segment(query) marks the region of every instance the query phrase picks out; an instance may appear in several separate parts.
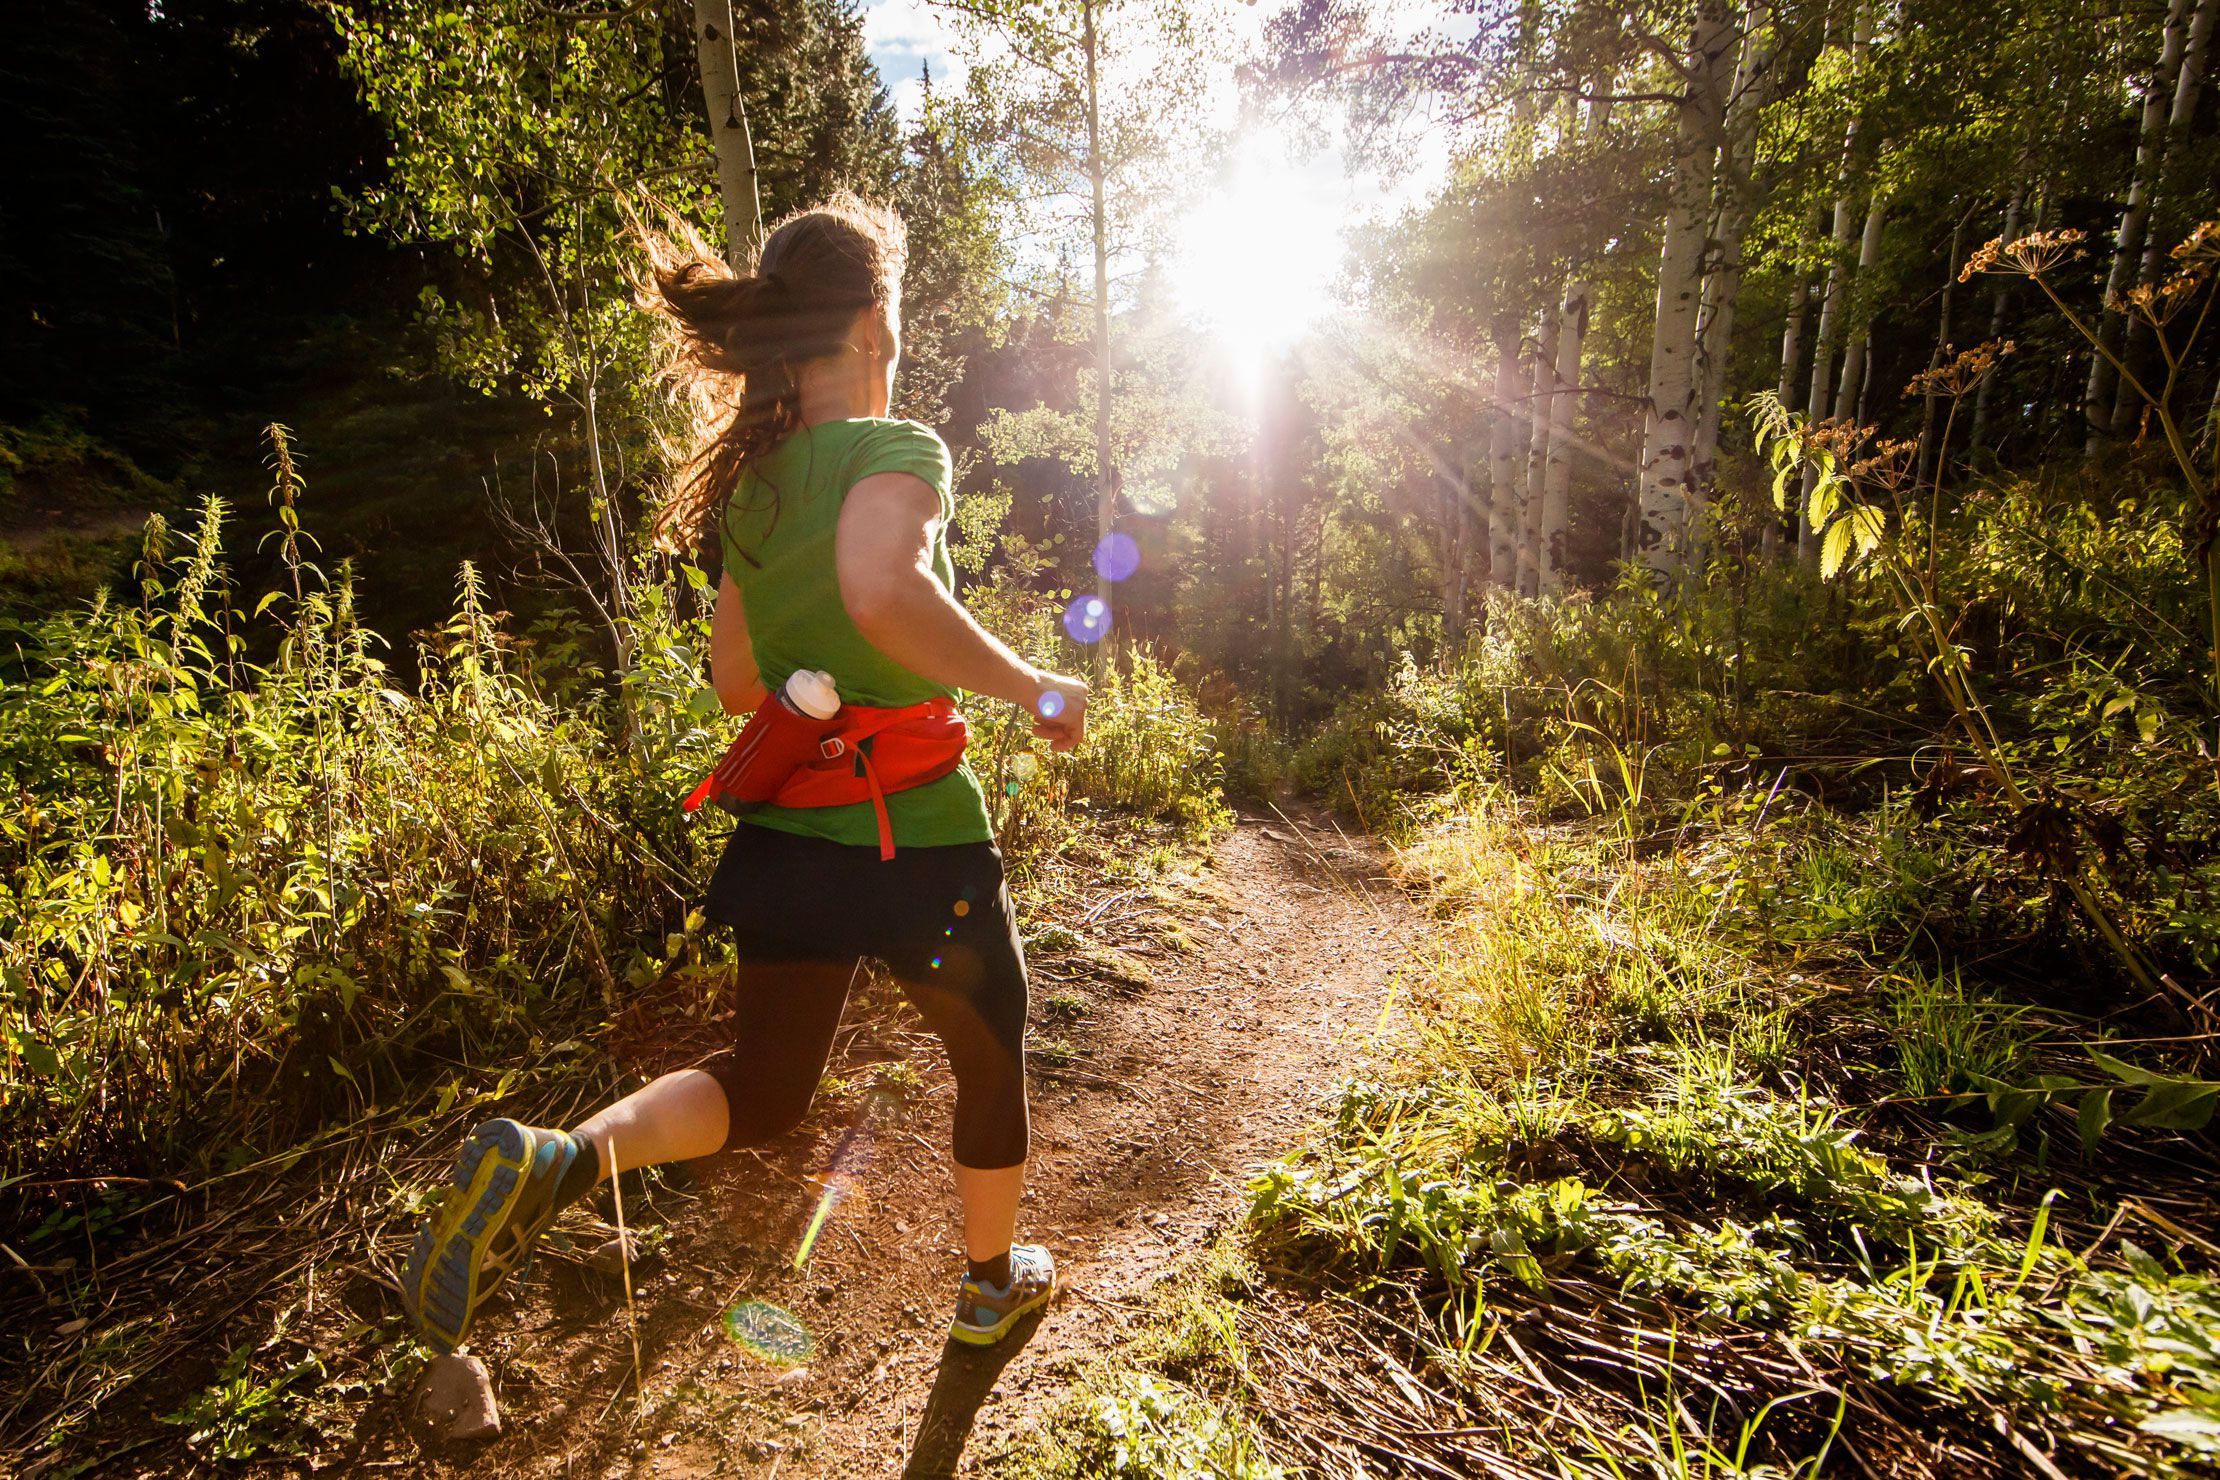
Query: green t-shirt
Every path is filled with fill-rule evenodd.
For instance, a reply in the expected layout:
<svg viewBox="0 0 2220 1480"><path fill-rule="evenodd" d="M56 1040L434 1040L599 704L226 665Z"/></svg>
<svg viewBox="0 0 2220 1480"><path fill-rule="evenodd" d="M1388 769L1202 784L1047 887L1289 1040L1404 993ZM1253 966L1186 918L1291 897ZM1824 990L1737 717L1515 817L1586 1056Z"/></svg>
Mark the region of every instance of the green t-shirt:
<svg viewBox="0 0 2220 1480"><path fill-rule="evenodd" d="M830 672L843 702L894 708L954 693L917 675L882 654L857 630L841 599L835 560L836 525L848 491L876 473L911 473L929 485L941 503L942 519L932 538L931 566L936 579L953 592L954 572L945 539L953 509L950 453L935 432L912 421L853 419L816 424L791 436L749 471L734 495L723 532L724 566L741 592L753 654L764 683L776 692L798 668ZM993 840L982 790L967 765L939 780L887 796L894 839L898 847L936 846ZM870 804L818 808L755 807L744 815L750 824L855 845L877 846L879 830Z"/></svg>

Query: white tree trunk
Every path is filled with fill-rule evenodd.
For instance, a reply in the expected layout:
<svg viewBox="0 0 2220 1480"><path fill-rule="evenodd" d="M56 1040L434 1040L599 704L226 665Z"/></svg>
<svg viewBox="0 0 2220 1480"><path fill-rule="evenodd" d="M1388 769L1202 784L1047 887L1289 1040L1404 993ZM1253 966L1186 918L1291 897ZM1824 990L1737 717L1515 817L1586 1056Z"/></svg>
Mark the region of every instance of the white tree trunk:
<svg viewBox="0 0 2220 1480"><path fill-rule="evenodd" d="M1109 302L1109 257L1106 195L1107 173L1100 120L1099 53L1096 0L1081 0L1088 151L1086 164L1091 190L1091 233L1093 261L1097 401L1095 421L1098 545L1110 535L1116 520L1117 477L1112 454L1112 384L1113 364ZM1098 573L1098 596L1106 609L1111 609L1111 581Z"/></svg>
<svg viewBox="0 0 2220 1480"><path fill-rule="evenodd" d="M1591 287L1583 274L1576 272L1559 306L1556 339L1555 384L1550 413L1550 431L1540 510L1539 592L1545 595L1561 595L1566 588L1566 532L1574 449L1571 440L1581 374L1582 350L1589 319Z"/></svg>
<svg viewBox="0 0 2220 1480"><path fill-rule="evenodd" d="M1516 514L1523 484L1518 458L1519 399L1524 394L1519 374L1519 332L1515 321L1498 322L1495 333L1498 355L1489 466L1489 579L1498 586L1515 590L1518 541Z"/></svg>
<svg viewBox="0 0 2220 1480"><path fill-rule="evenodd" d="M1529 597L1539 594L1544 534L1544 492L1557 394L1556 363L1559 325L1554 307L1543 312L1532 366L1532 395L1529 403L1531 434L1528 450L1519 547L1519 593Z"/></svg>
<svg viewBox="0 0 2220 1480"><path fill-rule="evenodd" d="M1857 141L1863 119L1854 115L1846 126L1829 239L1828 269L1825 277L1806 410L1812 420L1824 419L1831 413L1834 361L1841 333L1853 216L1849 186L1856 161ZM1810 496L1816 484L1816 472L1807 466L1802 476L1795 514L1800 565L1816 576L1820 562L1819 531L1812 527L1807 517ZM1871 38L1870 6L1861 3L1855 13L1850 51L1852 78L1862 76Z"/></svg>
<svg viewBox="0 0 2220 1480"><path fill-rule="evenodd" d="M732 0L695 0L694 11L697 58L715 157L726 228L725 256L735 270L744 270L759 250L763 234L755 155L738 78Z"/></svg>
<svg viewBox="0 0 2220 1480"><path fill-rule="evenodd" d="M1699 304L1700 390L1691 483L1698 502L1709 501L1720 441L1737 300L1743 276L1741 243L1755 212L1755 172L1759 115L1771 95L1772 39L1767 0L1747 0L1743 10L1744 42L1733 91L1727 104L1709 269L1705 276Z"/></svg>
<svg viewBox="0 0 2220 1480"><path fill-rule="evenodd" d="M1812 295L1810 283L1800 276L1792 287L1789 310L1783 332L1776 395L1785 410L1795 411L1800 402L1802 351ZM1768 564L1778 558L1782 542L1779 513L1768 511L1760 544L1762 557ZM1790 510L1791 528L1798 521Z"/></svg>
<svg viewBox="0 0 2220 1480"><path fill-rule="evenodd" d="M1836 391L1833 416L1838 421L1862 420L1872 306L1869 294L1867 300L1850 327L1841 375ZM1862 293L1864 281L1876 262L1886 213L1886 197L1877 186L1870 201L1863 228L1856 275L1852 283L1853 289Z"/></svg>
<svg viewBox="0 0 2220 1480"><path fill-rule="evenodd" d="M1441 508L1441 583L1443 638L1441 665L1447 671L1463 647L1467 564L1466 533L1471 523L1466 512L1469 502L1468 489L1440 478L1438 482Z"/></svg>
<svg viewBox="0 0 2220 1480"><path fill-rule="evenodd" d="M2220 18L2220 0L2197 0L2176 78L2159 164L2152 177L2153 213L2170 163L2193 125L2215 22ZM2159 283L2169 244L2146 224L2138 283L2147 287ZM2116 436L2128 432L2140 408L2138 395L2123 381L2116 390L2110 425ZM2127 323L2125 359L2134 370L2149 336L2148 326L2138 318Z"/></svg>
<svg viewBox="0 0 2220 1480"><path fill-rule="evenodd" d="M2170 0L2156 71L2145 88L2133 175L2118 229L2105 289L2105 306L2098 333L2103 346L2117 352L2124 344L2124 319L2110 307L2134 281L2140 267L2151 198L2163 155L2167 115L2186 43L2188 0ZM2116 373L2107 354L2093 352L2082 407L2087 424L2087 451L2095 452L2102 431L2110 427Z"/></svg>
<svg viewBox="0 0 2220 1480"><path fill-rule="evenodd" d="M1696 337L1705 237L1718 153L1724 101L1721 73L1735 37L1722 0L1699 0L1686 65L1686 82L1678 107L1672 175L1657 278L1657 303L1649 381L1649 393L1638 498L1638 557L1653 574L1671 582L1685 573L1695 490L1691 486L1699 385L1696 370Z"/></svg>

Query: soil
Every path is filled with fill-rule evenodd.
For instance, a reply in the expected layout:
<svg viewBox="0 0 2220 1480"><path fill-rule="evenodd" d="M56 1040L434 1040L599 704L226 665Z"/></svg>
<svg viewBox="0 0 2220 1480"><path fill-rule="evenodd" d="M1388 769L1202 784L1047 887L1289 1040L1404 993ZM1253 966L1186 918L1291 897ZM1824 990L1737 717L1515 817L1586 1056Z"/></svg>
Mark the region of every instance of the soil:
<svg viewBox="0 0 2220 1480"><path fill-rule="evenodd" d="M622 1280L593 1273L583 1255L603 1230L577 1210L512 1308L491 1310L472 1346L494 1373L505 1430L487 1445L439 1446L415 1439L397 1416L338 1466L524 1475L857 1476L978 1473L981 1455L1049 1410L1077 1370L1115 1344L1145 1286L1240 1215L1246 1169L1293 1149L1335 1078L1355 1070L1387 1019L1417 914L1382 878L1381 856L1317 819L1247 818L1219 843L1211 868L1168 890L1114 889L1089 902L1033 961L1033 1159L1020 1237L1048 1245L1065 1286L1048 1311L987 1352L944 1340L961 1263L958 1212L944 1157L953 1087L933 1041L903 1024L888 992L865 990L852 1005L832 1073L848 1090L822 1097L808 1124L781 1145L696 1166L690 1187L628 1187L627 1218L651 1252L631 1270L644 1398L638 1393ZM834 1163L848 1173L805 1267L794 1262ZM734 1309L770 1338L751 1348L727 1329ZM892 1114L865 1086L898 1086L906 1103Z"/></svg>

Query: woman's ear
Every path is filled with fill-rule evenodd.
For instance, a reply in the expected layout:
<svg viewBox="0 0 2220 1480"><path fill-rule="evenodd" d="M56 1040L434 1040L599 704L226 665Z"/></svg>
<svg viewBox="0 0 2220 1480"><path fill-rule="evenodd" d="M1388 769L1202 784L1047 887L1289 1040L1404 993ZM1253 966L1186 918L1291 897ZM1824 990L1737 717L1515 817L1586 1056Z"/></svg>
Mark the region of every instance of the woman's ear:
<svg viewBox="0 0 2220 1480"><path fill-rule="evenodd" d="M861 311L851 326L848 340L866 359L874 362L887 358L890 346L890 335L880 312L873 307Z"/></svg>

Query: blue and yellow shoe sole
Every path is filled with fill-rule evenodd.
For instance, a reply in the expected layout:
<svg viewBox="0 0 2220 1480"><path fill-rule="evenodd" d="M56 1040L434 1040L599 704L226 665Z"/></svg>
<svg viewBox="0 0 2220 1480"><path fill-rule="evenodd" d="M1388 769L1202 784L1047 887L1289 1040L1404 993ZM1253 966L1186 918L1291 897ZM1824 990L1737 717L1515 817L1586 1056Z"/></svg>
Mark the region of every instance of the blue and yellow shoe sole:
<svg viewBox="0 0 2220 1480"><path fill-rule="evenodd" d="M445 1354L465 1341L480 1304L522 1263L538 1233L552 1220L554 1189L577 1152L567 1138L536 1131L514 1120L500 1119L479 1125L465 1142L439 1206L421 1225L402 1277L403 1301L426 1342Z"/></svg>
<svg viewBox="0 0 2220 1480"><path fill-rule="evenodd" d="M952 1340L972 1346L986 1347L998 1344L1027 1316L1046 1305L1057 1292L1059 1285L1054 1278L1037 1294L1007 1311L990 1327L970 1326L959 1320L952 1321L949 1333Z"/></svg>

